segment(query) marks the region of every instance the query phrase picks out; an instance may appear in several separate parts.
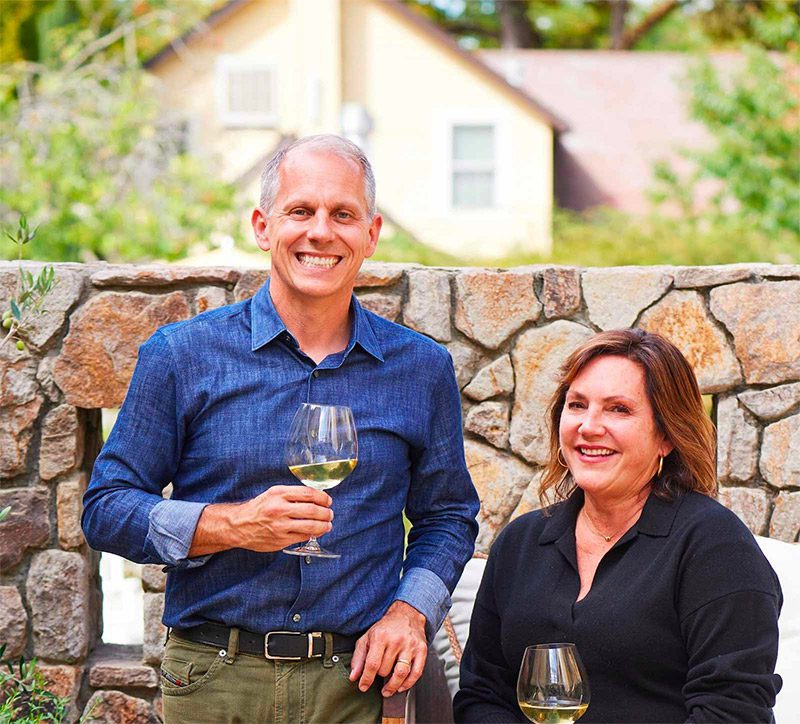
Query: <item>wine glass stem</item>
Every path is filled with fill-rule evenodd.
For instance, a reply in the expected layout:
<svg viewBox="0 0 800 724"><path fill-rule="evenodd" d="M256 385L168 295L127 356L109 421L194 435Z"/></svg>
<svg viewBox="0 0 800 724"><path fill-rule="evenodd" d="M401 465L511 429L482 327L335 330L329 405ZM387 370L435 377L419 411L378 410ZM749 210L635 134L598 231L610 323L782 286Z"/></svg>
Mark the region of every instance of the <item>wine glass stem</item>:
<svg viewBox="0 0 800 724"><path fill-rule="evenodd" d="M306 548L319 551L321 548L316 537L312 535L306 544Z"/></svg>

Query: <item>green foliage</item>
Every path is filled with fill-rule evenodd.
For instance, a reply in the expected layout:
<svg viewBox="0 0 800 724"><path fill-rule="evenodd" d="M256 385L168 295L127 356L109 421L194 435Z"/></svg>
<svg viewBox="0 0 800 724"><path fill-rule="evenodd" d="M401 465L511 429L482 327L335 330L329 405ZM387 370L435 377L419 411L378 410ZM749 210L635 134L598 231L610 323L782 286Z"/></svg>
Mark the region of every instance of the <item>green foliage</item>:
<svg viewBox="0 0 800 724"><path fill-rule="evenodd" d="M25 343L23 339L26 335L28 325L45 311L44 306L46 298L57 285L53 266L45 266L36 275L22 267L22 249L35 238L38 227L29 231L27 219L24 214L19 216L17 232L13 234L6 231L6 235L18 247L18 269L16 294L9 300L9 308L2 313L2 327L6 334L0 341L0 348L13 341L19 351L25 351Z"/></svg>
<svg viewBox="0 0 800 724"><path fill-rule="evenodd" d="M68 700L60 697L49 691L43 676L36 666L36 660L25 661L21 656L16 664L9 661L2 661L3 667L0 671L0 724L38 724L42 722L63 722L66 718ZM6 648L4 644L0 649L0 658L3 657Z"/></svg>
<svg viewBox="0 0 800 724"><path fill-rule="evenodd" d="M372 260L376 261L393 262L418 263L427 266L459 266L465 264L464 260L458 258L439 251L415 240L404 232L399 231L386 236L382 236Z"/></svg>
<svg viewBox="0 0 800 724"><path fill-rule="evenodd" d="M6 507L0 510L0 522L1 522L7 518L10 514L11 510L11 506L6 506ZM0 656L2 656L2 653L0 653Z"/></svg>
<svg viewBox="0 0 800 724"><path fill-rule="evenodd" d="M745 50L746 67L725 81L709 61L702 61L690 73L691 100L690 111L693 118L703 123L714 139L713 147L707 150L686 150L682 153L694 163L694 170L689 178L683 178L667 163L659 163L654 170L657 183L653 196L654 201L678 203L686 220L717 225L725 218L733 218L744 227L748 225L766 235L787 234L800 244L800 89L792 78L798 71L791 66L792 55L773 59L765 50L749 45ZM695 208L697 184L707 179L713 180L718 190L707 209Z"/></svg>

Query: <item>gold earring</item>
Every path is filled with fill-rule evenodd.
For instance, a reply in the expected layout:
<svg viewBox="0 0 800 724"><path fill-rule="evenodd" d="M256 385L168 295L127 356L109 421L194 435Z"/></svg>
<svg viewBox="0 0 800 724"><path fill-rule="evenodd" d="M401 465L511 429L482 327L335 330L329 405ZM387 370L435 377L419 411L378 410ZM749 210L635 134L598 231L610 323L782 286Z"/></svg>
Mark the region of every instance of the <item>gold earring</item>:
<svg viewBox="0 0 800 724"><path fill-rule="evenodd" d="M557 451L557 461L559 465L565 468L568 468L568 466L565 460L564 460L562 451L560 447L559 447Z"/></svg>
<svg viewBox="0 0 800 724"><path fill-rule="evenodd" d="M658 467L656 475L656 477L660 477L663 469L663 462L664 458L661 456L659 456L659 460Z"/></svg>

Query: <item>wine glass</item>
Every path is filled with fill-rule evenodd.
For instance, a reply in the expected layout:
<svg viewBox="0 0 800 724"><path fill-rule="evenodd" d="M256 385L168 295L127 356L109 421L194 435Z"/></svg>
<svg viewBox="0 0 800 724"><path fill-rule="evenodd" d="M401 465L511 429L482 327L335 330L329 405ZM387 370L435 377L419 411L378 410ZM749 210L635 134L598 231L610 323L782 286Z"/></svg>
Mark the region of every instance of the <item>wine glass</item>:
<svg viewBox="0 0 800 724"><path fill-rule="evenodd" d="M563 724L576 721L587 709L590 698L588 679L575 645L571 643L538 644L527 647L523 657L517 684L518 703L524 715L532 722L548 724Z"/></svg>
<svg viewBox="0 0 800 724"><path fill-rule="evenodd" d="M305 485L318 490L326 490L339 484L356 467L358 454L358 443L352 410L345 406L334 406L303 403L296 413L291 424L285 455L290 472ZM287 548L282 551L287 554L325 558L340 558L339 554L321 548L316 538L312 536L307 542L295 548Z"/></svg>

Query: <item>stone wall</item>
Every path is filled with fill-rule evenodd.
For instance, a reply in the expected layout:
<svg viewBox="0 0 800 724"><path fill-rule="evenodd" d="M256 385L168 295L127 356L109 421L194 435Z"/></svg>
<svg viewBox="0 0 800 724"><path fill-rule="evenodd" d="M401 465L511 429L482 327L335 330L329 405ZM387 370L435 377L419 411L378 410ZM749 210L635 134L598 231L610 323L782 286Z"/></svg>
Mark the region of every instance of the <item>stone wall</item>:
<svg viewBox="0 0 800 724"><path fill-rule="evenodd" d="M713 415L718 426L720 497L756 533L795 542L800 531L800 266L757 265L699 268L645 268L583 269L544 266L504 270L423 268L369 263L357 278L357 293L365 307L434 338L450 349L463 393L466 456L482 500L479 548L486 550L507 520L536 505L536 482L546 455L543 409L554 385L552 375L568 352L595 331L635 325L667 335L682 349L695 368L703 392L713 397ZM0 640L9 643L8 655L36 656L55 689L72 698L77 715L90 697L98 703L94 714L109 721L158 721L157 666L164 634L160 624L165 579L158 566L144 567L145 647L102 646L98 556L87 548L79 528L80 499L100 444L100 409L120 406L135 363L137 348L158 326L251 296L265 278L266 272L168 267L57 265L58 288L31 333L29 348L21 353L8 344L0 353L0 506L13 505L12 516L0 525ZM0 265L0 309L4 309L15 284L15 265Z"/></svg>

